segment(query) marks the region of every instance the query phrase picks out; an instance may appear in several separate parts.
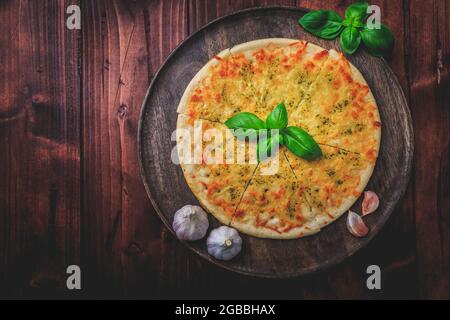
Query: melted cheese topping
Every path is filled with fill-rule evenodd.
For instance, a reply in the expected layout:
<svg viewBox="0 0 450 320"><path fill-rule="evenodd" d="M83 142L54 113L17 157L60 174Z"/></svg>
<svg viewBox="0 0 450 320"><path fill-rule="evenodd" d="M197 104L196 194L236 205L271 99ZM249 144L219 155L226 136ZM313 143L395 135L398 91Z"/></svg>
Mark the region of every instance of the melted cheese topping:
<svg viewBox="0 0 450 320"><path fill-rule="evenodd" d="M283 100L289 113L293 112L302 100L308 88L317 77L328 56L327 50L312 53L305 42L300 41L287 48L283 48L272 45L256 50L246 55L242 53L233 54L225 57L214 57L219 61L209 69L208 74L196 87L188 102L188 113L191 117L224 122L234 115L244 111L253 113L264 119Z"/></svg>
<svg viewBox="0 0 450 320"><path fill-rule="evenodd" d="M281 234L291 229L302 225L303 219L302 211L297 211L293 202L294 196L298 189L297 180L293 174L285 155L285 149L281 148L278 155L261 163L251 181L236 211L231 225L246 223L252 225L262 228L266 228ZM278 166L277 174L265 174L265 170L269 170L273 166Z"/></svg>
<svg viewBox="0 0 450 320"><path fill-rule="evenodd" d="M317 79L309 89L299 108L290 116L290 124L301 127L311 134L317 142L332 145L355 152L363 154L375 161L378 151L378 134L381 125L375 101L371 98L368 86L357 81L352 76L352 71L350 65L342 55L331 58L326 62Z"/></svg>
<svg viewBox="0 0 450 320"><path fill-rule="evenodd" d="M358 189L360 185L362 173L371 165L370 161L359 154L332 147L325 146L321 146L323 157L313 161L307 161L297 157L290 153L287 154L290 164L298 180L301 195L305 198L312 211L318 214L325 213L333 218L333 213L335 209L340 207L344 199L360 197Z"/></svg>
<svg viewBox="0 0 450 320"><path fill-rule="evenodd" d="M205 120L195 121L193 125L189 127L190 133L190 156L181 154L179 146L179 156L182 166L184 174L189 185L196 195L200 197L201 202L211 210L220 210L222 216L227 216L230 221L242 196L246 186L254 173L256 168L256 164L251 164L250 160L251 156L250 147L254 151L255 146L250 146L248 142L243 142L236 139L228 128L222 124ZM246 150L244 159L242 159L244 163L237 163L238 157L238 148L242 148ZM201 152L197 152L197 157L200 163L196 163L194 144L196 141L202 146ZM186 136L178 133L177 142L178 146L183 145ZM201 134L195 135L193 130L201 130ZM221 159L219 164L216 159Z"/></svg>
<svg viewBox="0 0 450 320"><path fill-rule="evenodd" d="M305 227L299 237L319 220L323 226L336 218L336 214L348 201L354 202L367 181L360 181L374 165L378 154L381 125L376 105L368 87L358 80L352 67L343 55L331 55L325 50L319 50L303 41L298 41L285 48L270 44L262 48L215 57L217 63L212 64L207 74L194 88L188 100L187 109L188 123L193 124L196 119L206 119L206 126L224 131L229 130L221 124L239 112L252 112L264 120L277 104L284 102L289 115L289 125L298 126L310 133L321 146L324 156L316 161L307 161L297 157L284 148L280 149L278 160L280 168L277 174L264 176L261 172L276 160L271 159L258 165L242 164L196 164L183 166L185 176L192 190L211 211L219 210L224 212L236 228L243 224L281 234L298 227ZM218 150L227 149L222 143L213 148Z"/></svg>

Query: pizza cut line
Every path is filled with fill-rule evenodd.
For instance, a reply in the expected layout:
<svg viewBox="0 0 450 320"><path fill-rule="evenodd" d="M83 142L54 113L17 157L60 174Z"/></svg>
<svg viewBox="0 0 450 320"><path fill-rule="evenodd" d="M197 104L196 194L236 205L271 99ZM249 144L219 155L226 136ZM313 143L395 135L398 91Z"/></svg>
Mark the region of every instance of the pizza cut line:
<svg viewBox="0 0 450 320"><path fill-rule="evenodd" d="M214 151L196 163L183 162L183 136L177 134L177 146L182 169L188 185L201 204L222 223L233 227L244 233L262 238L283 239L299 238L319 232L322 228L336 220L354 204L366 186L373 172L380 147L381 133L381 123L376 102L363 76L341 53L299 40L275 38L248 42L223 51L214 57L197 73L188 86L179 103L177 129L193 133L198 125L204 130L213 129L222 133L225 138L214 142L212 148L203 141L199 144ZM251 112L264 120L274 107L281 102L285 103L289 116L289 125L300 127L310 133L320 145L323 156L317 160L309 161L297 157L284 147L280 147L278 155L260 163L215 163L207 160L217 152L236 158L238 145L250 150L255 147L251 142L239 141L223 123L240 112ZM269 175L262 173L277 161L277 172ZM194 154L194 141L187 141Z"/></svg>

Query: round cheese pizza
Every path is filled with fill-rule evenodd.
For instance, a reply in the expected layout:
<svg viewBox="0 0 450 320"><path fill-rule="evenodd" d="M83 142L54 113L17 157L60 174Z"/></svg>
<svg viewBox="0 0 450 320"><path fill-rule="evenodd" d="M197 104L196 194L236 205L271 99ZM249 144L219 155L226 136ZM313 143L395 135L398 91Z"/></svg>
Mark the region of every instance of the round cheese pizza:
<svg viewBox="0 0 450 320"><path fill-rule="evenodd" d="M187 183L204 208L221 222L247 234L262 238L285 239L298 238L316 233L339 217L352 206L364 190L374 169L379 150L381 137L381 122L375 99L361 73L340 53L322 48L314 44L292 39L274 38L248 42L223 51L212 58L196 75L187 88L178 106L177 138L178 156ZM252 113L264 120L279 103L284 103L289 117L289 126L297 126L309 133L319 145L322 152L321 158L310 161L298 157L281 145L276 156L260 162L250 161L249 152L239 152L247 147L254 148L253 142L237 139L224 123L237 114L244 112ZM264 170L273 165L276 160L278 171L267 175ZM215 132L214 138L208 137L206 132ZM217 138L217 133L221 133L222 138Z"/></svg>

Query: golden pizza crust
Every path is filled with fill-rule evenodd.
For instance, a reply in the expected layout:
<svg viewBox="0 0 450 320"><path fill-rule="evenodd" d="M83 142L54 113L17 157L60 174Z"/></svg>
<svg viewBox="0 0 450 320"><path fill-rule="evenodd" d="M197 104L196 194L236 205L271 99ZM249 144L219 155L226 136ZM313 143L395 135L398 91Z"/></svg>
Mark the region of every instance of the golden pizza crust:
<svg viewBox="0 0 450 320"><path fill-rule="evenodd" d="M188 103L189 97L191 96L194 89L203 78L207 76L210 67L215 65L220 62L216 58L212 58L205 66L201 68L191 81L187 87L180 101L177 109L177 113L187 115ZM230 49L226 49L216 55L216 57L225 58L231 54Z"/></svg>
<svg viewBox="0 0 450 320"><path fill-rule="evenodd" d="M254 214L247 215L242 218L234 217L230 225L243 233L260 238L277 239L294 239L314 234L321 230L313 223L308 222L300 226L289 227L288 231L278 226L278 222L283 215L276 211L283 211L285 206L296 200L294 194L297 190L295 187L285 198L273 200L269 205L273 205L271 208L275 210L273 213L268 213L270 208L265 208L266 212L258 215ZM286 183L286 189L290 183L297 186L297 180L287 160L286 153L287 151L284 147L280 149L278 161L281 169L278 173L279 177L275 179L269 176L259 176L261 168L265 163L260 164L253 177L240 204L239 204L237 214L240 209L245 210L245 204L243 205L247 193L251 192L251 185L256 178L263 179L267 179L267 186L272 187L279 184L277 179ZM258 226L257 219L268 219L267 227ZM309 208L305 206L302 209L304 213L309 215L314 219ZM269 163L275 161L273 158L266 161ZM274 214L272 219L267 217Z"/></svg>
<svg viewBox="0 0 450 320"><path fill-rule="evenodd" d="M296 227L289 230L283 233L279 233L267 228L263 228L233 220L230 226L236 229L245 234L256 237L260 238L271 239L281 239L285 240L292 239L296 239L312 235L317 233L321 230L320 226L320 222L308 225L304 225L300 227Z"/></svg>
<svg viewBox="0 0 450 320"><path fill-rule="evenodd" d="M186 180L189 187L194 194L205 209L218 219L222 223L228 225L242 195L245 189L246 184L251 178L256 168L256 164L231 164L226 167L232 174L239 175L240 180L239 183L230 182L225 188L234 188L236 191L236 203L231 203L232 210L227 211L224 207L214 202L208 195L208 190L204 185L209 185L214 182L212 171L216 165L209 166L202 164L196 164L183 156L181 147L183 138L181 130L187 130L193 140L194 138L194 124L189 117L179 114L177 121L177 148L178 158ZM223 131L228 131L225 125L210 122L206 120L200 120ZM237 139L232 136L233 141ZM192 150L192 158L194 151Z"/></svg>
<svg viewBox="0 0 450 320"><path fill-rule="evenodd" d="M325 215L315 214L315 218L309 222L305 224L305 227L315 231L314 233L319 232L323 228L330 224L336 220L340 217L352 207L359 197L351 195L346 198L344 198L340 206L336 208L329 212L332 217ZM374 166L370 166L363 170L360 174L361 181L359 185L356 189L360 194L364 190L373 172Z"/></svg>
<svg viewBox="0 0 450 320"><path fill-rule="evenodd" d="M242 232L256 237L278 239L293 239L317 233L324 227L337 219L353 205L359 196L351 195L343 198L339 205L326 214L306 205L303 199L298 200L293 192L289 201L297 201L301 204L304 223L300 226L293 227L281 233L270 228L258 226L255 222L255 217L250 216L247 220L238 219L231 217L229 212L225 212L223 208L210 201L204 190L190 174L197 173L198 168L194 165L181 164L187 183L202 205L222 223L229 224ZM236 54L242 54L249 60L254 60L254 53L268 46L275 46L283 49L286 54L293 52L298 45L306 44L304 55L306 61L313 59L315 55L326 50L319 46L294 39L272 38L252 41L238 45L230 49L226 49L210 60L194 77L186 89L181 99L177 110L179 114L177 125L177 129L181 128L192 130L192 126L188 108L189 100L196 88L208 74L211 67L216 66L220 63L221 58L225 59ZM376 161L372 161L363 169L358 172L360 180L355 192L359 194L363 192L373 172ZM355 66L348 62L350 66L352 79L366 86L368 86L363 76ZM381 127L377 130L372 130L374 144L372 147L376 150L375 160L378 155L381 138ZM375 105L374 120L381 121L376 102L370 89L365 98L366 102ZM330 49L328 59L339 61L343 61L343 55ZM244 198L244 193L249 185L249 180L244 179L241 183L243 190L242 198ZM252 171L256 175L256 165ZM339 145L329 146L339 148ZM241 205L237 203L236 210ZM295 178L295 171L291 175ZM254 174L250 179L255 179Z"/></svg>

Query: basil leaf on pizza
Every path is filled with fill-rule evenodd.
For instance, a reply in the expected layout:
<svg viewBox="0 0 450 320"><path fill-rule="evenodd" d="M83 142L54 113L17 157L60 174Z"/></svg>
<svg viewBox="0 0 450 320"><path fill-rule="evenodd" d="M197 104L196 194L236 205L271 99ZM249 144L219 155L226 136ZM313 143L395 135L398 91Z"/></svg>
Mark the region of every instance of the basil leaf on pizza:
<svg viewBox="0 0 450 320"><path fill-rule="evenodd" d="M262 120L254 114L247 112L243 112L234 116L226 121L225 124L229 129L233 130L233 134L239 138L243 138L247 137L251 135L257 134L258 130L265 129L265 124L263 120Z"/></svg>
<svg viewBox="0 0 450 320"><path fill-rule="evenodd" d="M178 107L177 136L178 159L195 158L190 162L179 161L187 184L204 208L222 223L252 236L276 239L293 239L313 234L334 221L351 207L365 189L375 166L379 150L382 125L376 102L367 83L359 71L340 53L297 39L259 39L221 51L195 77L186 89ZM199 139L198 145L204 152L196 158L189 155L196 150L197 141L191 138L199 129L220 131L225 139ZM247 139L239 142L238 131L255 134L260 140ZM260 155L258 163L255 154L256 149ZM354 20L348 27L357 27ZM228 133L233 128L234 136Z"/></svg>
<svg viewBox="0 0 450 320"><path fill-rule="evenodd" d="M265 123L259 118L254 114L247 112L243 112L234 116L225 122L225 125L230 129L253 129L257 130L266 128L265 127Z"/></svg>
<svg viewBox="0 0 450 320"><path fill-rule="evenodd" d="M267 129L281 129L279 130L286 128L288 124L288 116L286 108L284 104L285 103L280 103L269 115L266 120L266 125Z"/></svg>
<svg viewBox="0 0 450 320"><path fill-rule="evenodd" d="M307 160L314 160L322 156L322 152L319 146L315 140L308 133L302 129L298 127L288 127L283 130L283 144L293 153L297 156Z"/></svg>
<svg viewBox="0 0 450 320"><path fill-rule="evenodd" d="M233 129L233 133L237 138L255 137L258 133L257 154L258 163L273 156L272 151L275 146L284 145L296 155L306 160L312 160L316 159L322 155L320 148L313 138L303 129L296 127L287 127L288 123L288 114L284 103L281 103L268 115L265 123L258 117L254 114L248 112L240 113L229 119L224 123L228 128Z"/></svg>
<svg viewBox="0 0 450 320"><path fill-rule="evenodd" d="M258 141L257 148L257 156L258 162L261 162L266 160L270 158L275 155L278 149L280 142L280 134L275 134L277 135L273 135L265 137L260 137L262 138Z"/></svg>

